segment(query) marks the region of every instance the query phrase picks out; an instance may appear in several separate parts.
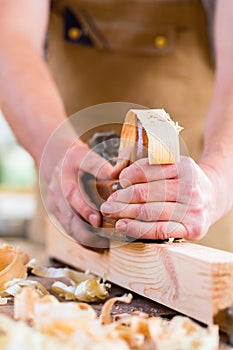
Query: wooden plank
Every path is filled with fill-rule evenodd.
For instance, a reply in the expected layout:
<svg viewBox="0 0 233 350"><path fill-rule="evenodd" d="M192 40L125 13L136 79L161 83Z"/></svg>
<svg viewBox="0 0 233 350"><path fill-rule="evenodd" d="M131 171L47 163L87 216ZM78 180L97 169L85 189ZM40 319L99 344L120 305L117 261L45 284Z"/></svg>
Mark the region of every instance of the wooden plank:
<svg viewBox="0 0 233 350"><path fill-rule="evenodd" d="M176 314L175 312L157 304L147 299L140 297L135 296L131 304L120 304L113 307L113 313L120 313L125 312L129 313L136 310L145 311L143 312L151 313L156 316L170 317ZM22 240L16 239L12 240L6 239L1 239L1 244L7 243L9 244L13 244L27 251L30 256L38 258L40 260L45 254L44 248L42 245L36 244ZM13 317L13 300L11 297L7 305L2 305L0 308L0 312L8 316ZM45 278L35 277L30 276L30 278L36 279L43 283L50 292L50 286L54 280L49 279ZM227 338L221 333L221 341L219 350L228 350L233 349L233 347L231 347L226 344ZM120 294L120 293L124 293L124 290L114 285L110 292L110 297L113 297ZM102 303L92 305L99 315ZM48 261L42 260L42 264L48 264Z"/></svg>
<svg viewBox="0 0 233 350"><path fill-rule="evenodd" d="M214 324L214 317L221 310L233 305L233 253L218 250L186 242L181 243L149 244L137 242L127 244L116 247L113 242L109 250L102 254L85 249L69 237L59 232L50 224L47 233L47 249L49 256L83 270L87 269L96 274L102 276L105 272L108 280L148 298L167 306L184 314L207 324Z"/></svg>

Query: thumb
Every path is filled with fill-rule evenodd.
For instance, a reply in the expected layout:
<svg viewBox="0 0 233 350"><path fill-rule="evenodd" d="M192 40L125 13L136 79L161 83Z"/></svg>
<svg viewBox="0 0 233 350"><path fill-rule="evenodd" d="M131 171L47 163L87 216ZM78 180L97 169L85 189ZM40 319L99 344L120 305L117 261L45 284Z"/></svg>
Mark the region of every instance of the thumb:
<svg viewBox="0 0 233 350"><path fill-rule="evenodd" d="M77 170L79 169L85 172L87 172L99 179L111 179L111 174L113 170L113 166L106 160L92 150L85 144L79 142L72 146L71 150L66 158L69 163L69 165Z"/></svg>
<svg viewBox="0 0 233 350"><path fill-rule="evenodd" d="M112 170L111 177L111 178L115 179L120 177L119 176L122 170L128 166L130 165L132 157L133 152L133 148L131 147L127 147L120 151L119 155L116 163Z"/></svg>

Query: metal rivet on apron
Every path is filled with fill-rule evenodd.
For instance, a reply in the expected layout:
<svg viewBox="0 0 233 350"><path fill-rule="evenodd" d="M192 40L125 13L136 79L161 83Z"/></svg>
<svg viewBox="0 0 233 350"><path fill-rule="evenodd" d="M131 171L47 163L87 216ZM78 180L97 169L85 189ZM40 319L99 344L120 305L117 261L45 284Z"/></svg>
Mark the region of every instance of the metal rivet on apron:
<svg viewBox="0 0 233 350"><path fill-rule="evenodd" d="M166 37L162 35L159 35L155 37L154 42L155 47L161 49L166 47L168 42L168 41Z"/></svg>
<svg viewBox="0 0 233 350"><path fill-rule="evenodd" d="M82 34L80 29L76 27L71 27L68 31L68 37L72 40L77 40L81 37L81 33Z"/></svg>

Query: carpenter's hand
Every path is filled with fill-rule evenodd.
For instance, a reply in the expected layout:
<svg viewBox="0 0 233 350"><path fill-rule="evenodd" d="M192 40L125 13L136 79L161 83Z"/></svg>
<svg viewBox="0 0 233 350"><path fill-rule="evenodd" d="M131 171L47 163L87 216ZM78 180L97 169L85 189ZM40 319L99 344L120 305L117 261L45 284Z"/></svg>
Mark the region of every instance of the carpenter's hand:
<svg viewBox="0 0 233 350"><path fill-rule="evenodd" d="M151 239L166 239L172 237L194 240L202 238L206 233L209 227L216 220L216 197L215 174L213 170L204 166L200 167L190 158L186 157L181 157L180 163L172 165L149 165L147 159L141 159L123 170L120 175L120 181L123 188L111 195L101 208L103 215L115 218L121 218L117 221L116 228L120 231L125 232L125 234L136 238Z"/></svg>
<svg viewBox="0 0 233 350"><path fill-rule="evenodd" d="M109 178L113 167L108 162L92 151L84 144L81 145L76 143L72 147L66 154L66 157L58 164L53 173L48 187L47 204L49 210L57 219L65 230L67 234L74 238L83 245L91 247L106 248L108 244L106 240L97 238L93 233L93 227L98 227L101 222L101 215L96 207L90 200L83 187L82 177L85 173L89 173L100 179Z"/></svg>

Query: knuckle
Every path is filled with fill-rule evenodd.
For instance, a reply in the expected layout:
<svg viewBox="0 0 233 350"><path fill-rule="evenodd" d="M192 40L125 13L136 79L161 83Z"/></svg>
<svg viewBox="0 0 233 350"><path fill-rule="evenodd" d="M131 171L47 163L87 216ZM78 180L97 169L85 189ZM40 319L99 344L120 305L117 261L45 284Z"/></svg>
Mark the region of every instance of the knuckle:
<svg viewBox="0 0 233 350"><path fill-rule="evenodd" d="M134 178L136 179L140 179L140 182L146 181L147 177L146 176L145 168L146 170L146 165L149 162L145 163L144 159L137 161L131 165L125 168L122 172L122 176L127 179L129 176ZM141 162L139 161L143 161L143 163Z"/></svg>
<svg viewBox="0 0 233 350"><path fill-rule="evenodd" d="M148 192L145 187L145 186L140 185L136 185L135 187L134 185L134 194L133 194L135 201L140 203L141 202L146 202L148 199Z"/></svg>
<svg viewBox="0 0 233 350"><path fill-rule="evenodd" d="M193 240L197 240L201 238L203 235L203 227L200 222L195 222L195 224L190 225L187 230L188 232L188 238Z"/></svg>
<svg viewBox="0 0 233 350"><path fill-rule="evenodd" d="M56 187L57 187L55 182L53 181L51 181L48 186L48 193L53 194L57 193L56 192Z"/></svg>
<svg viewBox="0 0 233 350"><path fill-rule="evenodd" d="M152 226L148 231L146 234L147 234L147 237L151 238L149 239L160 240L165 240L169 238L169 234L167 230L166 229L166 224L165 226L163 222L155 222Z"/></svg>
<svg viewBox="0 0 233 350"><path fill-rule="evenodd" d="M71 201L73 198L75 194L76 188L76 184L71 182L70 183L66 185L63 189L64 196L66 200Z"/></svg>
<svg viewBox="0 0 233 350"><path fill-rule="evenodd" d="M193 172L196 165L195 161L192 158L184 156L181 159L179 170L179 175L183 177L183 176L187 176L187 175L192 177Z"/></svg>
<svg viewBox="0 0 233 350"><path fill-rule="evenodd" d="M137 219L146 221L144 217L144 213L145 209L143 204L139 204L141 205L136 206L135 211L135 218Z"/></svg>
<svg viewBox="0 0 233 350"><path fill-rule="evenodd" d="M199 197L200 195L199 191L199 187L196 185L192 187L191 192L191 198L196 201Z"/></svg>
<svg viewBox="0 0 233 350"><path fill-rule="evenodd" d="M196 207L200 207L203 202L203 193L202 193L200 185L197 183L191 185L189 192L188 190L188 196L187 198L192 205Z"/></svg>
<svg viewBox="0 0 233 350"><path fill-rule="evenodd" d="M169 234L167 230L166 229L166 225L163 225L165 224L161 222L157 222L155 226L155 238L156 236L158 240L159 239L165 240L169 238Z"/></svg>
<svg viewBox="0 0 233 350"><path fill-rule="evenodd" d="M87 204L83 203L82 204L82 205L77 208L76 206L75 210L84 218L87 219L89 216L91 212L91 210Z"/></svg>
<svg viewBox="0 0 233 350"><path fill-rule="evenodd" d="M138 166L139 167L143 167L149 164L148 162L148 158L142 158L137 160L136 160L134 164Z"/></svg>
<svg viewBox="0 0 233 350"><path fill-rule="evenodd" d="M188 166L190 168L195 167L195 163L196 164L194 160L193 159L193 158L185 156L181 159L183 160L182 164L184 165L187 170Z"/></svg>
<svg viewBox="0 0 233 350"><path fill-rule="evenodd" d="M147 233L145 229L142 225L138 225L137 230L138 236L141 237L145 236L146 232Z"/></svg>
<svg viewBox="0 0 233 350"><path fill-rule="evenodd" d="M177 164L171 164L167 165L163 165L162 164L161 169L163 172L163 177L166 178L176 178L178 176L179 172L179 168Z"/></svg>
<svg viewBox="0 0 233 350"><path fill-rule="evenodd" d="M73 161L74 158L77 154L77 150L75 146L73 145L67 152L65 158L64 164L67 165L71 162L69 161Z"/></svg>
<svg viewBox="0 0 233 350"><path fill-rule="evenodd" d="M193 203L190 206L189 211L192 216L194 216L194 219L198 221L199 220L201 220L203 215L204 207L201 202L201 201L196 200L191 202Z"/></svg>
<svg viewBox="0 0 233 350"><path fill-rule="evenodd" d="M138 218L141 220L146 221L151 221L152 219L152 215L151 211L149 207L146 203L144 203L138 206L137 214L136 212Z"/></svg>
<svg viewBox="0 0 233 350"><path fill-rule="evenodd" d="M169 220L172 219L173 216L175 216L177 211L178 211L178 206L177 209L175 204L173 209L173 211L171 207L167 205L163 205L160 210L159 214L159 218L162 217L163 217Z"/></svg>

